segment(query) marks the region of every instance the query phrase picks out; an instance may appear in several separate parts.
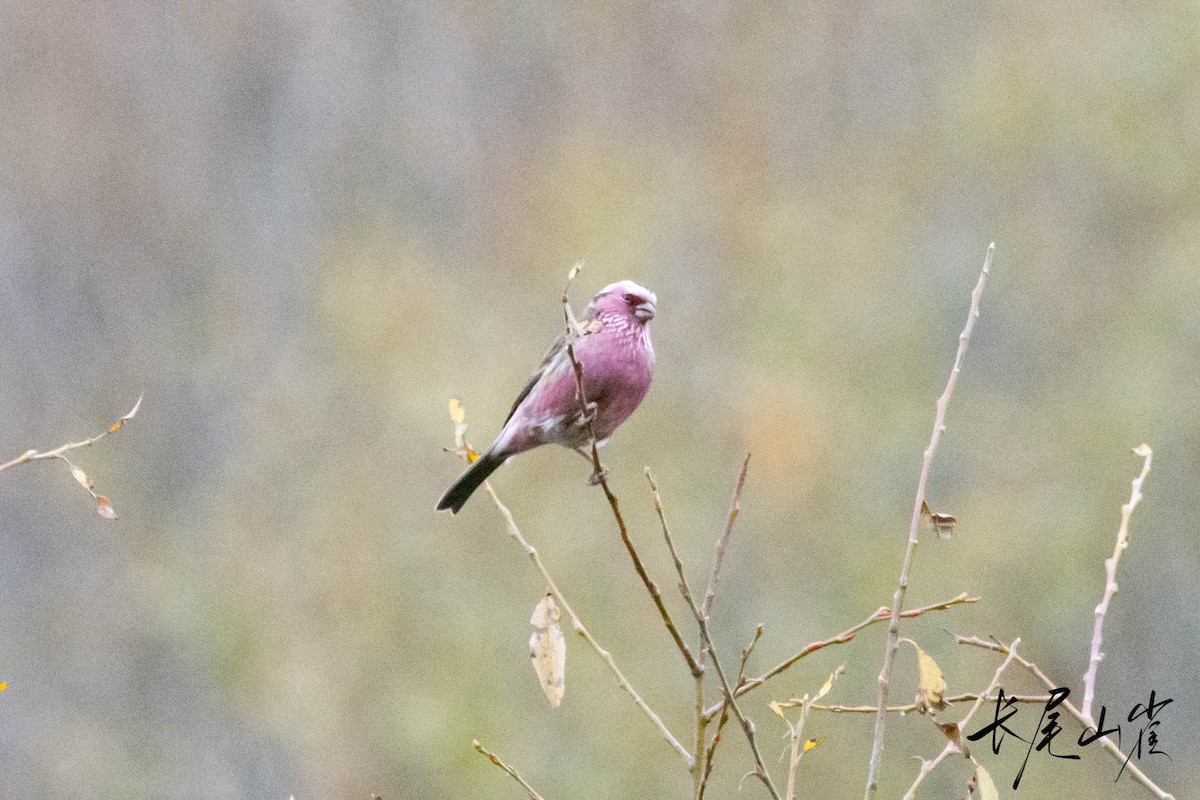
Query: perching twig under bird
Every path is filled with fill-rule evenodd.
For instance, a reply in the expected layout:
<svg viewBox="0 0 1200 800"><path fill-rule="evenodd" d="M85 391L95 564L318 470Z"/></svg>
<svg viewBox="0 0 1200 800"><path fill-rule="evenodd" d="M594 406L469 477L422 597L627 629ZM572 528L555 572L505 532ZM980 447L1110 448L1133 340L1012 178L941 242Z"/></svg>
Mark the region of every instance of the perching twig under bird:
<svg viewBox="0 0 1200 800"><path fill-rule="evenodd" d="M656 312L656 295L638 284L627 280L606 286L592 300L579 324L584 335L571 341L574 331L560 336L546 354L540 366L516 400L495 443L448 489L436 507L456 514L486 478L510 457L547 443L555 443L578 450L591 442L587 419L581 414L576 379L567 349L569 342L582 369L582 380L597 444L601 446L640 404L650 385L655 357L647 325Z"/></svg>

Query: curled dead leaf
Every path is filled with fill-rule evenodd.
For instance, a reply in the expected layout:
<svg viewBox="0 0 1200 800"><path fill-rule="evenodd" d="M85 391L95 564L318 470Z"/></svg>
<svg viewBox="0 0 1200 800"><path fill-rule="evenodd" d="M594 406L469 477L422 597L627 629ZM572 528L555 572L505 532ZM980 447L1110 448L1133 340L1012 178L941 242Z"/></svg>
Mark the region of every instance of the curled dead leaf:
<svg viewBox="0 0 1200 800"><path fill-rule="evenodd" d="M921 520L922 529L926 532L936 533L939 539L947 540L952 537L957 520L951 515L932 512L927 502L922 501Z"/></svg>
<svg viewBox="0 0 1200 800"><path fill-rule="evenodd" d="M90 492L94 489L94 484L84 471L77 466L71 464L70 469L73 476L84 488Z"/></svg>
<svg viewBox="0 0 1200 800"><path fill-rule="evenodd" d="M565 660L566 652L565 641L559 624L560 613L551 594L547 593L535 607L529 623L535 628L529 642L531 660L540 684L552 707L559 707L565 692Z"/></svg>
<svg viewBox="0 0 1200 800"><path fill-rule="evenodd" d="M111 520L115 520L118 518L114 508L111 504L105 500L99 503L97 510L98 514L103 518Z"/></svg>

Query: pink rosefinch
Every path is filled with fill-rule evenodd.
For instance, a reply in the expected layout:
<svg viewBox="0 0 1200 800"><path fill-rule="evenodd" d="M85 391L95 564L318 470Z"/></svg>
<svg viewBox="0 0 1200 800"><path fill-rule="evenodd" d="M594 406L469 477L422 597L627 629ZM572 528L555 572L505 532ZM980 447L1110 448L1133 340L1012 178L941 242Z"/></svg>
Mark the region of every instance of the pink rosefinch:
<svg viewBox="0 0 1200 800"><path fill-rule="evenodd" d="M656 295L628 279L605 287L593 298L580 322L585 327L598 320L599 329L574 341L572 350L581 366L585 393L598 445L602 445L640 404L650 386L655 355L650 340L648 323L655 315ZM546 354L540 366L516 400L495 443L448 489L436 507L456 514L486 478L510 457L544 444L557 443L578 450L590 442L587 421L580 408L576 378L566 348L566 336L560 336Z"/></svg>

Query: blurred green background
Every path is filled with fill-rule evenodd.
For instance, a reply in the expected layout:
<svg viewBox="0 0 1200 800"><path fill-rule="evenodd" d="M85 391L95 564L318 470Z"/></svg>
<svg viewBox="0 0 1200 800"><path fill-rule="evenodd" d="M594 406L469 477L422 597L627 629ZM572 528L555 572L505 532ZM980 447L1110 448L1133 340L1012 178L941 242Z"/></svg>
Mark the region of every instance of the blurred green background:
<svg viewBox="0 0 1200 800"><path fill-rule="evenodd" d="M527 661L528 618L544 587L482 494L455 519L431 510L461 465L440 449L452 441L446 399L463 398L475 445L485 446L560 324L559 293L569 264L586 259L575 300L626 276L658 292L656 385L604 454L636 539L664 588L673 585L641 469L654 468L694 583L702 584L742 455L754 452L743 507L715 610L714 636L731 664L758 622L767 627L750 666L759 673L807 642L836 633L891 599L921 458L986 244L998 242L997 260L931 477L930 504L959 518L955 539L921 544L909 606L971 592L984 599L904 627L943 667L952 692L981 689L999 659L956 649L944 631L1023 638L1023 653L1081 697L1094 609L1142 440L1156 451L1107 624L1098 698L1119 721L1152 690L1170 697L1146 771L1183 798L1199 772L1200 525L1200 314L1200 13L1192 3L561 4L557 3L15 3L0 6L0 460L99 432L146 394L133 425L76 459L122 516L109 524L59 463L21 466L0 479L0 797L331 798L520 797L519 787L470 749L472 736L503 754L548 798L686 797L690 783L680 763L581 641L569 638L565 703L549 710ZM690 680L623 553L607 508L576 455L547 447L507 465L493 482L585 621L673 730L688 740ZM811 691L845 661L832 702L873 702L884 628L876 625L850 645L824 650L745 701L778 778L784 730L765 703ZM806 733L827 739L801 763L804 796L859 798L865 781L871 719L813 716ZM1032 756L1019 797L1149 797L1094 745L1076 762ZM897 797L942 742L925 719L891 719L881 797ZM713 798L732 797L751 759L734 727L719 753ZM966 765L950 761L926 782L928 798L964 797ZM980 758L1006 790L1024 755L1013 742ZM901 651L894 698L908 700L915 684L911 651ZM1016 671L1003 684L1016 693L1042 689ZM1070 722L1055 751L1078 752ZM738 796L767 796L751 779Z"/></svg>

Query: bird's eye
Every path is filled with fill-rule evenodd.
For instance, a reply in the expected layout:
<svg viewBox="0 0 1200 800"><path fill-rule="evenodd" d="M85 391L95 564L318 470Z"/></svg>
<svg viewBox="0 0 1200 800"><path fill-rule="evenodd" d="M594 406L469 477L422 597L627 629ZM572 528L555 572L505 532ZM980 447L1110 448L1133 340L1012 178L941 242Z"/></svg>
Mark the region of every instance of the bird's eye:
<svg viewBox="0 0 1200 800"><path fill-rule="evenodd" d="M634 305L638 303L640 299L636 296L627 292L623 297L623 298L626 303L630 305Z"/></svg>

